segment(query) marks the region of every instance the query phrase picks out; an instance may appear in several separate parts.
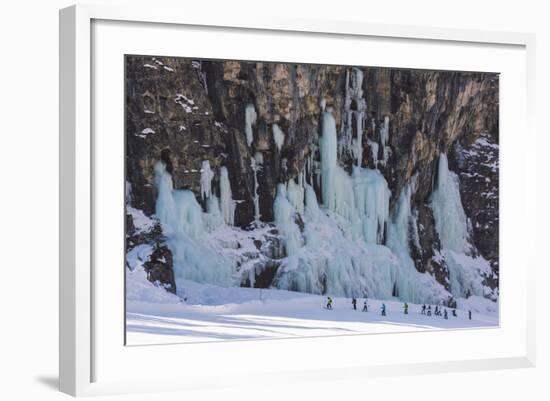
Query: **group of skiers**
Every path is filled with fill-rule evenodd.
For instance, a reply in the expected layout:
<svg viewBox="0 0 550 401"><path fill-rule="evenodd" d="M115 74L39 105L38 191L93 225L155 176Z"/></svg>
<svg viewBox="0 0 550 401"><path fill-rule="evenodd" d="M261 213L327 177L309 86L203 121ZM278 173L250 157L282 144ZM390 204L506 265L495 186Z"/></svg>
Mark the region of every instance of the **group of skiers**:
<svg viewBox="0 0 550 401"><path fill-rule="evenodd" d="M448 319L448 313L446 308L440 307L436 305L434 311L434 316L443 316L444 319ZM424 303L422 306L421 313L422 315L431 316L432 316L432 310L431 305L426 306ZM456 310L456 309L453 308L451 312L453 317L458 317ZM470 321L472 318L472 313L470 309L468 312L468 317Z"/></svg>
<svg viewBox="0 0 550 401"><path fill-rule="evenodd" d="M447 309L436 305L434 309L434 316L441 316L445 319L448 319L448 314ZM424 304L423 303L420 314L428 316L432 316L432 306ZM327 299L326 309L332 310L333 299L329 296ZM385 303L382 303L380 308L381 316L386 316L386 307ZM357 299L353 296L351 301L353 309L357 311ZM362 312L368 312L368 305L367 298L364 299L363 307ZM409 314L409 306L406 301L403 305L404 314ZM452 309L451 313L453 317L458 317L456 309ZM468 310L468 317L470 321L472 318L472 311Z"/></svg>

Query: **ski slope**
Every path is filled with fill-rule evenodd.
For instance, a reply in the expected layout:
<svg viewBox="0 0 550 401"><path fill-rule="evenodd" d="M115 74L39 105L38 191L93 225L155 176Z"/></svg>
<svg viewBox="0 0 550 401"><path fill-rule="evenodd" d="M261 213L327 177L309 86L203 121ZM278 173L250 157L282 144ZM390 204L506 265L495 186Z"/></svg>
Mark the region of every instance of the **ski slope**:
<svg viewBox="0 0 550 401"><path fill-rule="evenodd" d="M409 315L403 314L403 303L399 301L388 301L368 300L368 312L362 312L364 299L358 299L357 310L353 310L350 298L333 298L333 311L325 308L325 297L321 296L273 289L261 289L232 287L228 288L182 280L178 282L179 292L183 292L186 300L143 282L145 292L129 292L127 299L127 345L204 342L227 340L237 340L291 338L301 337L406 332L413 331L491 327L498 327L498 306L481 298L460 299L456 318L448 308L449 317L446 321L443 317L421 315L421 305L409 304ZM380 316L381 303L386 303L387 316ZM472 308L472 320L468 320L468 311ZM134 281L133 288L140 287Z"/></svg>

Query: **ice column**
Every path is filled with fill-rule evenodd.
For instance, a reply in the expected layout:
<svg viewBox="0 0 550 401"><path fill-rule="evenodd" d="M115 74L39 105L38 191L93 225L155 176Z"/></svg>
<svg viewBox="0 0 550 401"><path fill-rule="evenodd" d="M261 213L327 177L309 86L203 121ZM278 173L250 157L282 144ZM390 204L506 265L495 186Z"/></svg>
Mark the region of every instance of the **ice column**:
<svg viewBox="0 0 550 401"><path fill-rule="evenodd" d="M331 210L335 210L336 206L336 183L337 157L337 138L335 121L331 113L332 109L327 107L327 110L323 112L321 124L322 134L320 141L321 159L321 186L324 206Z"/></svg>
<svg viewBox="0 0 550 401"><path fill-rule="evenodd" d="M259 185L257 175L258 171L261 171L263 163L263 156L261 152L256 152L255 156L251 160L251 167L253 171L254 180L254 184L253 197L255 222L259 222L260 220L259 193L258 194Z"/></svg>
<svg viewBox="0 0 550 401"><path fill-rule="evenodd" d="M468 256L473 249L468 232L468 221L462 205L459 188L459 179L457 175L449 170L447 157L443 152L438 159L438 171L435 188L431 200L435 223L435 227L441 242L441 249L449 269L450 289L454 296L463 297L469 295L484 295L483 275L491 274L489 263L481 257Z"/></svg>
<svg viewBox="0 0 550 401"><path fill-rule="evenodd" d="M277 189L277 194L273 205L275 222L283 239L284 244L287 256L291 256L297 253L297 252L302 245L302 240L300 231L294 220L295 215L295 211L291 203L288 201L286 191L284 184L278 184Z"/></svg>
<svg viewBox="0 0 550 401"><path fill-rule="evenodd" d="M468 250L468 242L467 219L462 204L459 189L459 184L457 175L448 170L448 160L445 154L441 152L438 163L438 172L436 182L435 189L432 195L432 204L436 228L441 241L442 247L457 252L464 252Z"/></svg>
<svg viewBox="0 0 550 401"><path fill-rule="evenodd" d="M201 169L200 186L201 196L203 200L208 198L212 195L211 186L211 182L214 176L214 174L210 167L210 164L208 160L205 160L202 162Z"/></svg>
<svg viewBox="0 0 550 401"><path fill-rule="evenodd" d="M385 115L383 125L380 130L380 143L382 147L382 153L383 159L381 162L383 166L385 166L388 160L390 150L388 146L389 138L389 117Z"/></svg>
<svg viewBox="0 0 550 401"><path fill-rule="evenodd" d="M274 142L279 152L280 152L282 147L284 143L285 135L281 128L276 124L273 124L272 129Z"/></svg>
<svg viewBox="0 0 550 401"><path fill-rule="evenodd" d="M176 210L172 192L173 192L173 183L171 175L166 170L166 166L162 161L158 161L154 166L155 174L155 182L157 189L156 212L156 216L162 224L165 234L174 231L173 224L175 220Z"/></svg>
<svg viewBox="0 0 550 401"><path fill-rule="evenodd" d="M409 182L402 190L398 199L392 215L391 223L388 228L388 239L387 244L400 261L399 268L395 278L394 287L394 294L403 300L411 302L426 302L429 300L423 298L417 294L417 289L421 289L422 284L418 281L417 272L409 251L409 231L411 216L411 207L410 203L412 188Z"/></svg>
<svg viewBox="0 0 550 401"><path fill-rule="evenodd" d="M234 225L235 202L232 198L232 194L231 187L228 175L228 171L225 166L220 168L220 209L224 220L226 224L230 225Z"/></svg>
<svg viewBox="0 0 550 401"><path fill-rule="evenodd" d="M351 68L346 73L346 90L344 102L344 107L341 142L339 149L341 155L344 149L351 150L353 156L356 160L356 165L360 167L362 162L363 149L362 142L362 138L364 127L365 113L367 105L363 95L362 85L363 83L363 72L358 68Z"/></svg>
<svg viewBox="0 0 550 401"><path fill-rule="evenodd" d="M384 176L377 170L354 167L352 175L354 184L355 202L361 225L360 229L366 242L382 244L384 240L385 227L388 221L389 213L389 200L391 194Z"/></svg>
<svg viewBox="0 0 550 401"><path fill-rule="evenodd" d="M324 206L333 211L348 219L354 218L355 204L353 185L353 181L346 171L337 165L337 151L336 128L335 121L332 115L332 109L328 106L322 117L322 135L320 139L321 161L321 188Z"/></svg>
<svg viewBox="0 0 550 401"><path fill-rule="evenodd" d="M206 208L207 212L203 214L203 220L208 231L210 232L223 225L224 224L224 220L221 214L220 206L218 197L212 194L207 200L206 204Z"/></svg>
<svg viewBox="0 0 550 401"><path fill-rule="evenodd" d="M253 141L253 136L252 125L256 124L257 115L253 104L248 104L245 109L245 131L247 143L249 148Z"/></svg>

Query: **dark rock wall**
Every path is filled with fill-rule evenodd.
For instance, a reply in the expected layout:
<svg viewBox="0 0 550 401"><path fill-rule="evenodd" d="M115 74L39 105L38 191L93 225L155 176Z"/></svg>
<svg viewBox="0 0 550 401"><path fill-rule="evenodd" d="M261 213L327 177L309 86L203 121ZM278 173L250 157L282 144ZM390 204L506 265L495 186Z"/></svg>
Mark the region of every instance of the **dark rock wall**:
<svg viewBox="0 0 550 401"><path fill-rule="evenodd" d="M227 61L199 61L180 58L128 56L126 60L126 160L127 178L133 189L132 205L151 215L154 211L155 194L153 165L162 155L171 162L175 188L189 188L199 195L201 161L209 160L213 171L224 165L228 168L234 199L241 201L237 204L235 224L245 229L254 219L253 194L254 178L250 160L258 152L263 153L263 170L258 174L260 209L263 221L273 221L272 207L277 183L284 182L304 172L308 178L307 159L319 160L319 124L322 100L332 107L339 133L343 127L347 72L350 67ZM390 116L389 142L391 153L387 164L379 167L392 190L391 207L410 178L416 174L416 183L412 204L417 220L421 250L411 246L411 253L418 270L431 272L440 282L445 283L446 267L434 257L440 247L429 202L439 154L445 151L449 157L451 169L459 174L465 211L471 222L475 245L498 272L498 172L489 167L477 181L468 175L479 168L479 159L463 157L483 133L493 143L498 144L498 74L360 67L364 75L362 90L367 104L362 167L374 167L367 140L378 140L384 116ZM245 132L245 107L253 104L258 117L253 127L253 143L248 147ZM272 127L275 122L285 133L284 145L278 151L273 138ZM349 170L353 162L351 151L346 148L339 158ZM491 148L490 155L479 156L498 160L498 148ZM218 173L213 182L213 192L219 194ZM320 187L312 183L320 198ZM480 191L485 184L487 192L483 196Z"/></svg>

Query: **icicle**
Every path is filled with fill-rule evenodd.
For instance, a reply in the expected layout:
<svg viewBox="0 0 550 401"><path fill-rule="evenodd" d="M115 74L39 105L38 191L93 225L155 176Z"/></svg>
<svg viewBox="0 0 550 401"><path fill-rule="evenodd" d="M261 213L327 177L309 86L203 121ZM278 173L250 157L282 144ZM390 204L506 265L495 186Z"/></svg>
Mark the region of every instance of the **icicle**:
<svg viewBox="0 0 550 401"><path fill-rule="evenodd" d="M166 170L166 166L162 161L158 161L154 166L155 174L155 182L157 189L156 212L156 216L162 224L165 234L174 231L173 226L175 219L176 210L172 193L173 191L173 183L171 175Z"/></svg>
<svg viewBox="0 0 550 401"><path fill-rule="evenodd" d="M322 129L322 135L320 140L321 160L321 183L323 203L328 209L333 210L336 208L336 182L337 156L337 145L336 124L329 107L322 115L321 127Z"/></svg>
<svg viewBox="0 0 550 401"><path fill-rule="evenodd" d="M390 150L388 146L389 138L389 117L385 115L383 125L380 129L380 143L382 147L382 156L383 158L381 162L382 165L385 166L388 160L390 154Z"/></svg>
<svg viewBox="0 0 550 401"><path fill-rule="evenodd" d="M318 178L317 174L317 161L314 160L314 156L318 149L317 145L313 143L312 142L309 146L309 154L307 158L307 172L309 175L308 180L309 178L309 183L312 187L314 184L314 177Z"/></svg>
<svg viewBox="0 0 550 401"><path fill-rule="evenodd" d="M246 106L245 113L245 131L247 143L249 147L250 147L254 139L253 134L252 126L256 123L257 115L253 104L249 104Z"/></svg>
<svg viewBox="0 0 550 401"><path fill-rule="evenodd" d="M132 197L132 186L130 182L126 181L125 182L125 201L128 205L131 201Z"/></svg>
<svg viewBox="0 0 550 401"><path fill-rule="evenodd" d="M192 67L196 69L199 81L204 89L206 94L208 94L208 89L207 85L206 74L202 69L202 61L200 60L193 60L192 63Z"/></svg>
<svg viewBox="0 0 550 401"><path fill-rule="evenodd" d="M348 219L352 218L355 205L353 190L353 182L347 172L337 165L337 151L336 130L335 121L332 115L332 108L327 108L322 117L322 135L320 140L321 156L321 187L324 206Z"/></svg>
<svg viewBox="0 0 550 401"><path fill-rule="evenodd" d="M202 162L201 169L200 186L201 196L203 200L208 198L212 195L211 186L211 182L214 176L214 174L210 167L210 164L208 160L205 160Z"/></svg>
<svg viewBox="0 0 550 401"><path fill-rule="evenodd" d="M362 143L362 139L364 127L365 113L367 107L365 99L363 97L362 82L363 84L363 72L358 68L352 68L346 71L346 89L344 103L344 107L341 139L339 146L339 154L342 155L344 151L350 150L353 156L356 160L356 165L360 167L362 163L363 148ZM352 137L355 129L355 138Z"/></svg>
<svg viewBox="0 0 550 401"><path fill-rule="evenodd" d="M251 167L253 171L254 183L253 197L255 222L259 222L260 220L259 193L258 194L259 185L257 175L258 171L262 171L263 160L263 156L261 152L256 152L255 157L251 158Z"/></svg>
<svg viewBox="0 0 550 401"><path fill-rule="evenodd" d="M273 138L276 146L279 152L280 152L285 140L285 135L281 128L276 124L273 124L272 128Z"/></svg>
<svg viewBox="0 0 550 401"><path fill-rule="evenodd" d="M371 150L371 155L373 162L374 169L375 168L377 168L378 162L378 158L379 144L369 139L368 142L368 144Z"/></svg>
<svg viewBox="0 0 550 401"><path fill-rule="evenodd" d="M235 202L232 198L232 194L231 187L228 175L228 171L226 167L221 167L220 172L220 207L223 218L226 224L230 225L234 225Z"/></svg>

